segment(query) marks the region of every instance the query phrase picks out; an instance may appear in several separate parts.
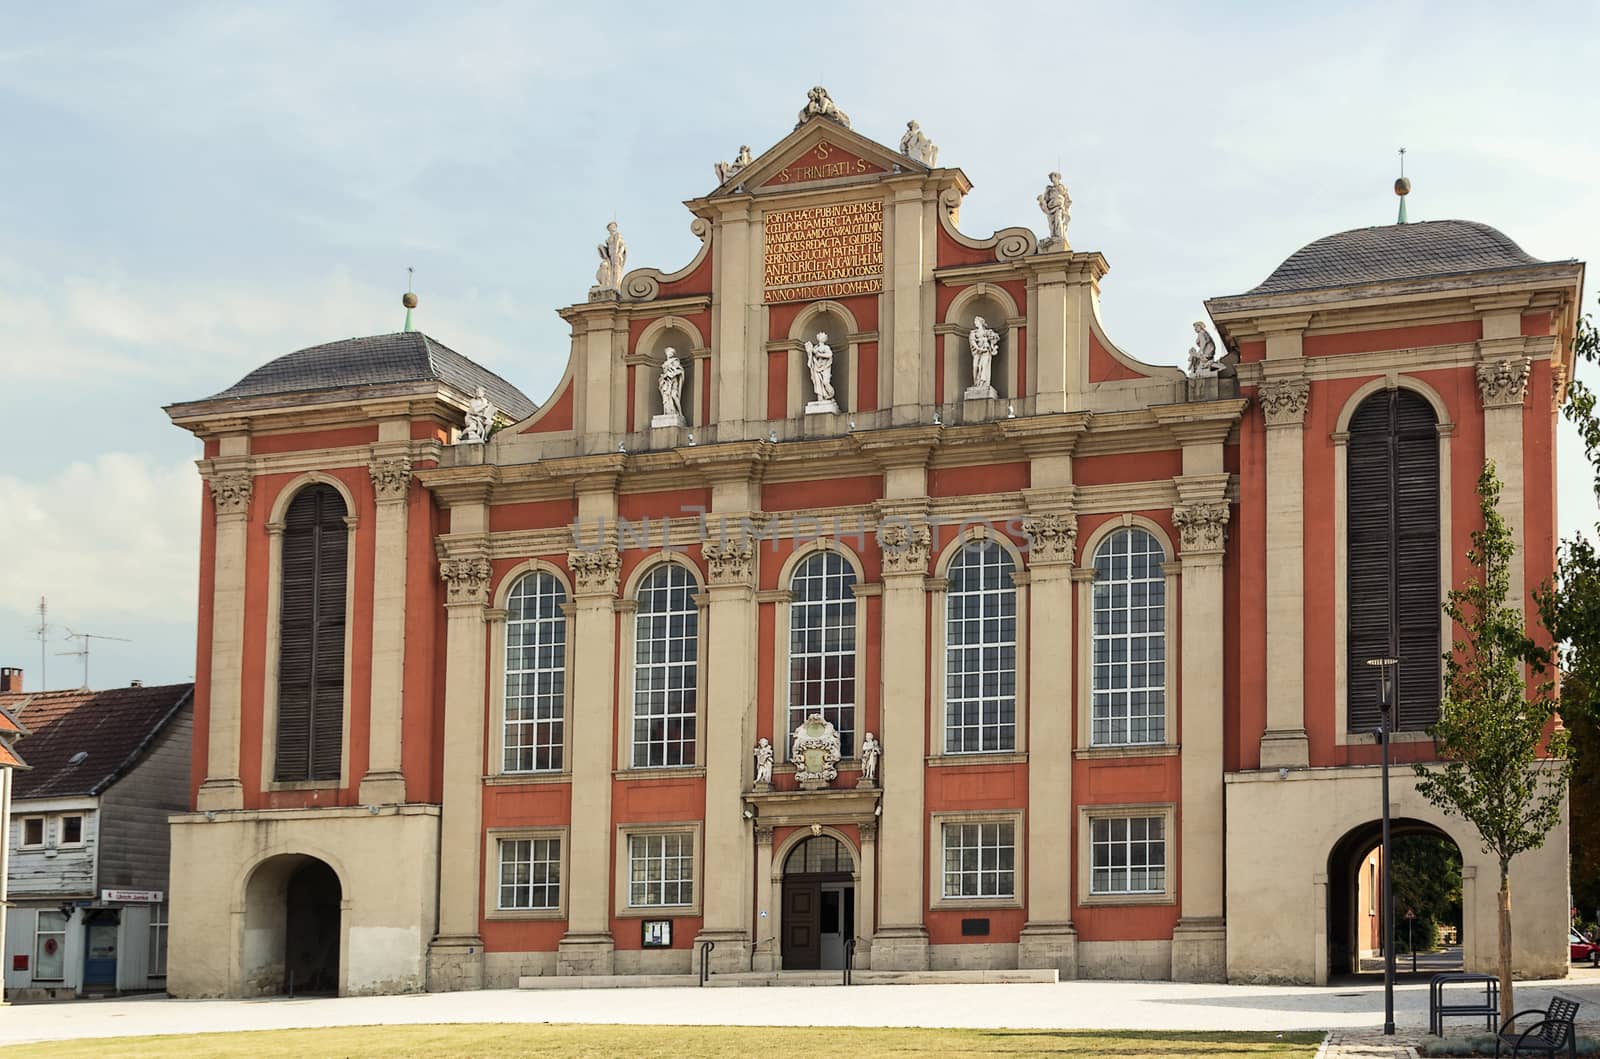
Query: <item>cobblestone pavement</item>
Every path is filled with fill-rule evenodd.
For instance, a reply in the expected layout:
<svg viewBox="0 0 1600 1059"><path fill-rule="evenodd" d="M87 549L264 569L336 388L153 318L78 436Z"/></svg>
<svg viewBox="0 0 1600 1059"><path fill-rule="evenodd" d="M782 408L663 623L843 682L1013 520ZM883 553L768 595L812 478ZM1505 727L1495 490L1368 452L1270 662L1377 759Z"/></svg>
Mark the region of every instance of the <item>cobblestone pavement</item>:
<svg viewBox="0 0 1600 1059"><path fill-rule="evenodd" d="M1411 1046L1399 1042L1403 1039L1398 1036L1384 1036L1381 1032L1340 1030L1331 1032L1324 1048L1319 1054L1319 1059L1415 1059L1417 1053Z"/></svg>

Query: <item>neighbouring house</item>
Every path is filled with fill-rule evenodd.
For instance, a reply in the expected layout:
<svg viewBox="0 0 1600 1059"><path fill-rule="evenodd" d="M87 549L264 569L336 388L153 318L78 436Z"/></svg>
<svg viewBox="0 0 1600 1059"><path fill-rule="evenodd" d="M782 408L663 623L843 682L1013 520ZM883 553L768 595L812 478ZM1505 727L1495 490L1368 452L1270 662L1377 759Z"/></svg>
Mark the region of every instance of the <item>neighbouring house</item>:
<svg viewBox="0 0 1600 1059"><path fill-rule="evenodd" d="M165 989L169 832L166 817L186 806L193 723L193 684L27 693L22 690L21 670L10 670L0 706L17 725L30 768L12 774L6 832L11 854L5 873L11 911L4 924L4 983L13 999L45 999Z"/></svg>
<svg viewBox="0 0 1600 1059"><path fill-rule="evenodd" d="M8 820L13 777L15 769L27 767L16 751L15 741L26 732L7 710L0 708L0 820ZM10 845L8 827L0 827L0 939L5 937L7 902L7 876ZM0 670L0 694L10 691L14 680L20 688L21 670L3 666ZM5 1005L5 979L0 975L0 1007Z"/></svg>

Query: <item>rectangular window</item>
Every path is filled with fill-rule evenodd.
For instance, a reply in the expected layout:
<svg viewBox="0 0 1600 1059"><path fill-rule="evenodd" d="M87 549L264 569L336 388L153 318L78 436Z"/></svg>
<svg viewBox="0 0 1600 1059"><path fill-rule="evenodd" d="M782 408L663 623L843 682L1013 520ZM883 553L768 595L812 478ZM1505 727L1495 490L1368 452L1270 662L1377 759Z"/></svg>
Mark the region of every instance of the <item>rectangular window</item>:
<svg viewBox="0 0 1600 1059"><path fill-rule="evenodd" d="M498 907L503 910L544 910L560 908L560 839L552 837L521 839L504 839L499 841L499 864L500 878Z"/></svg>
<svg viewBox="0 0 1600 1059"><path fill-rule="evenodd" d="M167 947L168 913L166 903L151 905L151 918L149 926L148 963L148 977L164 977L167 972Z"/></svg>
<svg viewBox="0 0 1600 1059"><path fill-rule="evenodd" d="M70 815L61 817L61 830L60 845L79 845L83 843L83 817L79 815Z"/></svg>
<svg viewBox="0 0 1600 1059"><path fill-rule="evenodd" d="M21 822L21 838L20 847L23 848L43 846L45 841L45 818L41 816L23 818Z"/></svg>
<svg viewBox="0 0 1600 1059"><path fill-rule="evenodd" d="M1164 893L1166 888L1165 844L1165 818L1160 816L1099 818L1091 820L1091 894L1139 894Z"/></svg>
<svg viewBox="0 0 1600 1059"><path fill-rule="evenodd" d="M61 981L64 976L64 960L66 916L58 911L42 911L37 912L34 954L34 966L33 977L35 981Z"/></svg>
<svg viewBox="0 0 1600 1059"><path fill-rule="evenodd" d="M950 823L943 825L943 897L948 898L1010 898L1015 896L1015 855L1014 824L1010 822L988 823Z"/></svg>
<svg viewBox="0 0 1600 1059"><path fill-rule="evenodd" d="M693 880L694 836L692 832L635 835L629 836L629 905L635 907L684 906L693 904Z"/></svg>

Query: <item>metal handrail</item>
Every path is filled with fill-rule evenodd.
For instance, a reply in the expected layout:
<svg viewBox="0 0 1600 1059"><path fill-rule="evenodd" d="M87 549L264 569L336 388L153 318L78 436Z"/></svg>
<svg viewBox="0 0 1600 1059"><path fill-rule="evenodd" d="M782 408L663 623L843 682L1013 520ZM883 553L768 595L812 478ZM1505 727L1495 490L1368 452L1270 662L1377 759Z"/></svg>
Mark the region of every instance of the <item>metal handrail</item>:
<svg viewBox="0 0 1600 1059"><path fill-rule="evenodd" d="M709 966L709 955L715 947L715 941L708 940L701 943L700 950L700 974L699 983L702 987L706 985L711 972Z"/></svg>
<svg viewBox="0 0 1600 1059"><path fill-rule="evenodd" d="M842 985L847 986L852 985L854 956L858 938L852 937L844 942L844 954L842 978Z"/></svg>

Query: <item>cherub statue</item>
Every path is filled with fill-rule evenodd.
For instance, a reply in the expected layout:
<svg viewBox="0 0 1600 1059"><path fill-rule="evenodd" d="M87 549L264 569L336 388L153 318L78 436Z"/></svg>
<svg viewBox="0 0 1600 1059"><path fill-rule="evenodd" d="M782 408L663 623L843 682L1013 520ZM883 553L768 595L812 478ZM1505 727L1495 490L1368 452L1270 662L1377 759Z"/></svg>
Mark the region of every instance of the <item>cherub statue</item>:
<svg viewBox="0 0 1600 1059"><path fill-rule="evenodd" d="M937 165L938 148L923 132L915 119L907 122L907 130L900 143L901 153L916 161L932 167Z"/></svg>
<svg viewBox="0 0 1600 1059"><path fill-rule="evenodd" d="M861 770L862 778L870 783L876 783L879 760L881 753L881 745L872 732L866 732L860 752Z"/></svg>
<svg viewBox="0 0 1600 1059"><path fill-rule="evenodd" d="M816 115L829 118L849 129L850 123L848 116L835 105L825 88L819 85L809 89L807 103L800 112L797 127Z"/></svg>
<svg viewBox="0 0 1600 1059"><path fill-rule="evenodd" d="M1196 321L1193 325L1197 337L1195 346L1190 348L1188 355L1188 375L1196 378L1217 376L1221 368L1215 359L1216 346L1203 321Z"/></svg>
<svg viewBox="0 0 1600 1059"><path fill-rule="evenodd" d="M597 271L595 291L604 292L620 292L627 259L627 246L619 232L617 222L613 221L607 224L607 239L597 247L601 263Z"/></svg>
<svg viewBox="0 0 1600 1059"><path fill-rule="evenodd" d="M761 738L753 750L755 762L755 783L771 785L775 753L773 747L767 738Z"/></svg>
<svg viewBox="0 0 1600 1059"><path fill-rule="evenodd" d="M464 424L459 436L459 442L480 444L486 442L497 412L496 408L486 396L485 388L481 385L476 388L476 394L470 401L465 415Z"/></svg>
<svg viewBox="0 0 1600 1059"><path fill-rule="evenodd" d="M1059 172L1051 172L1046 188L1037 198L1040 208L1047 218L1050 236L1041 245L1041 249L1059 250L1067 247L1066 233L1070 217L1071 200Z"/></svg>
<svg viewBox="0 0 1600 1059"><path fill-rule="evenodd" d="M831 371L833 360L833 352L828 344L828 335L824 332L818 332L815 343L809 341L805 343L808 367L817 401L822 402L835 400L835 392L831 382Z"/></svg>
<svg viewBox="0 0 1600 1059"><path fill-rule="evenodd" d="M752 158L749 145L741 145L735 160L731 163L719 161L714 164L715 171L719 186L726 183L735 175L750 165Z"/></svg>

